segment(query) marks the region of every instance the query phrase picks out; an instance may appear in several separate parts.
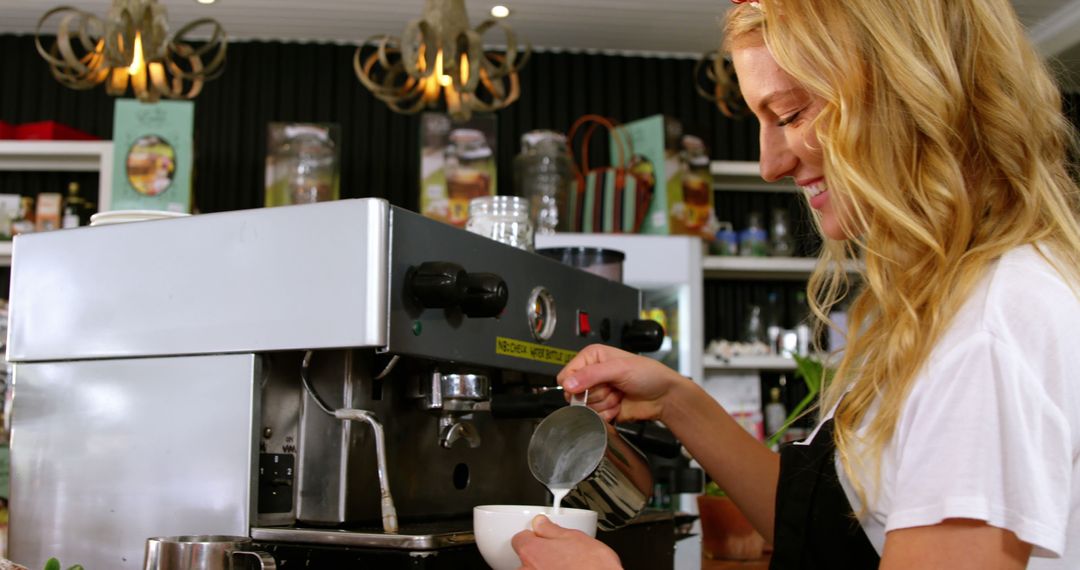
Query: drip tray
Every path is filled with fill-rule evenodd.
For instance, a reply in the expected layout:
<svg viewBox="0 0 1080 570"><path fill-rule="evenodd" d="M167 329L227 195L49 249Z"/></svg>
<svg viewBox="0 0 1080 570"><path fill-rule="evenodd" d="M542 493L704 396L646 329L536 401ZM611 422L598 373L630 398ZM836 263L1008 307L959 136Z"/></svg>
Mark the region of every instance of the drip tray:
<svg viewBox="0 0 1080 570"><path fill-rule="evenodd" d="M251 527L251 538L259 542L272 542L346 546L372 547L408 550L432 550L475 543L471 518L424 523L403 524L396 535L382 532L381 527L359 527L347 529L291 526L287 527Z"/></svg>

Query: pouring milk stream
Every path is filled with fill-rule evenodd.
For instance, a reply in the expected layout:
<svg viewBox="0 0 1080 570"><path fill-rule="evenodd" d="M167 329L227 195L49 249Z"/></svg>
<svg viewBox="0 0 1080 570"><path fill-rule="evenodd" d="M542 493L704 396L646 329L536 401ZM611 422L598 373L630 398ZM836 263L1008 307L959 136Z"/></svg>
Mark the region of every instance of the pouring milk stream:
<svg viewBox="0 0 1080 570"><path fill-rule="evenodd" d="M596 416L595 412L586 406L588 391L571 396L570 406L556 411L543 420L532 437L528 451L529 463L534 476L549 489L553 496L553 507L558 514L563 499L579 483L588 477L600 463L606 446L606 436L601 425L598 431L590 415Z"/></svg>

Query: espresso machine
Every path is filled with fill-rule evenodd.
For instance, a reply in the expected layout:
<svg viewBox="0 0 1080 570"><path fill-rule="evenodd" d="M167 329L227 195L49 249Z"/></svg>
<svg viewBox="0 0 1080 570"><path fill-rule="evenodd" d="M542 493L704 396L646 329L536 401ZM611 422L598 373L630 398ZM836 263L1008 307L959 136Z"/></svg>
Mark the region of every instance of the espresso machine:
<svg viewBox="0 0 1080 570"><path fill-rule="evenodd" d="M414 214L377 199L361 199L63 230L17 237L13 252L8 357L13 366L10 559L36 569L51 557L92 569L142 569L147 538L180 535L249 536L283 568L483 568L471 532L471 507L483 504L551 504L547 491L530 475L525 452L538 418L564 402L554 376L580 348L600 342L640 352L655 350L663 336L654 322L638 320L641 294L630 287ZM669 568L673 539L670 516L646 512L601 538L642 567ZM647 501L649 489L627 490L630 510Z"/></svg>

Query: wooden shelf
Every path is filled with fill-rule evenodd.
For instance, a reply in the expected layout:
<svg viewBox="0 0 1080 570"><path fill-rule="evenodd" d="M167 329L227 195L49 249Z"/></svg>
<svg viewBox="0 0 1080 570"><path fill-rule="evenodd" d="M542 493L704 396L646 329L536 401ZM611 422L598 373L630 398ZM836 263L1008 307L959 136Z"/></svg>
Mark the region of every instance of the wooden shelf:
<svg viewBox="0 0 1080 570"><path fill-rule="evenodd" d="M789 178L778 182L766 182L761 178L759 163L752 161L713 161L710 165L710 171L713 177L713 189L721 191L785 192L796 193L801 191Z"/></svg>

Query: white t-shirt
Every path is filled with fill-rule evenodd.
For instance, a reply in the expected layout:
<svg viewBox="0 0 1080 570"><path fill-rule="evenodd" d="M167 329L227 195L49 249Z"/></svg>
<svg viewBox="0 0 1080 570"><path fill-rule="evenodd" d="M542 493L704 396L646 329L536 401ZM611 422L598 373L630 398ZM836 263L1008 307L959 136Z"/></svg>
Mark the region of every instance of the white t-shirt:
<svg viewBox="0 0 1080 570"><path fill-rule="evenodd" d="M966 302L930 356L905 403L894 436L882 453L880 487L870 480L872 474L860 479L868 487L870 508L861 523L877 552L882 553L887 531L937 524L948 518L974 518L1011 531L1034 547L1028 569L1080 569L1080 300L1053 267L1031 246L1012 250L997 261ZM860 504L838 462L841 483L857 513Z"/></svg>

